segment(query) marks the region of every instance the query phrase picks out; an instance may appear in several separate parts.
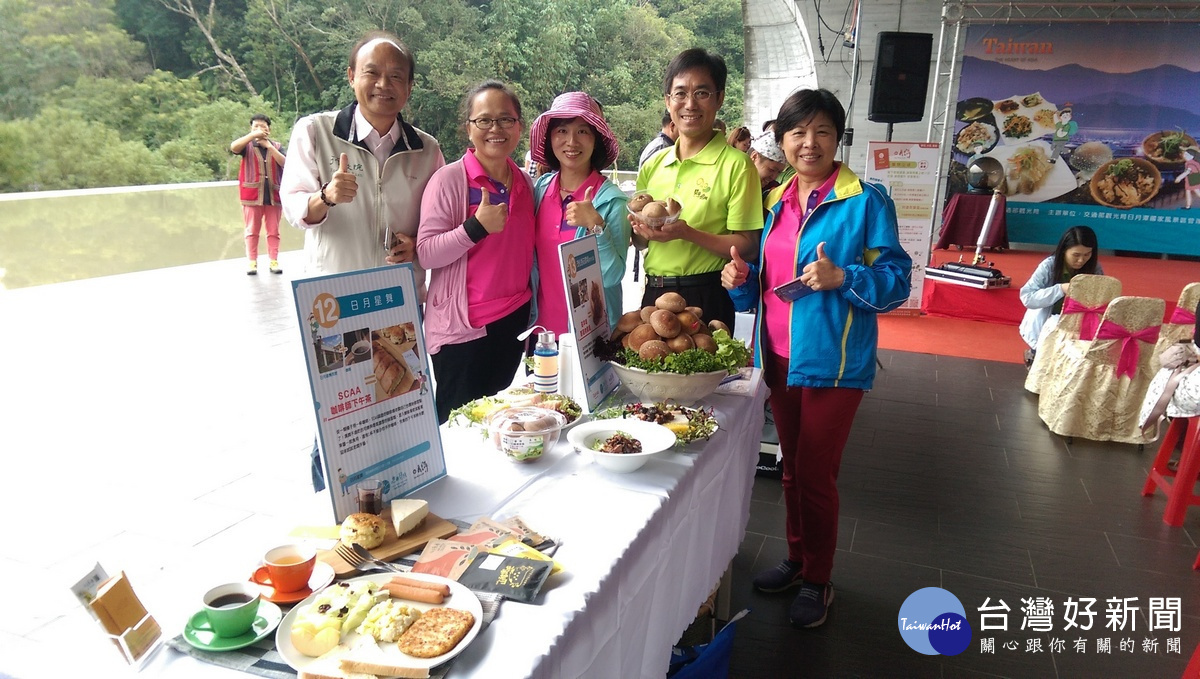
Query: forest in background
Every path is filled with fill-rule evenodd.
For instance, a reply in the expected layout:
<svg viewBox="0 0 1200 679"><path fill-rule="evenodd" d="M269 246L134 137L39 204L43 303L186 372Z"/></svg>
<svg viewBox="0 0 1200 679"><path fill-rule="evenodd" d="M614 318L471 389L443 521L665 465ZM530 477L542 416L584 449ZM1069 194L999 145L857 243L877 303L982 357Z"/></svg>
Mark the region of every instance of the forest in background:
<svg viewBox="0 0 1200 679"><path fill-rule="evenodd" d="M416 52L416 81L404 118L438 138L449 161L459 156L467 145L457 107L469 86L492 76L510 83L521 97L527 125L562 91L584 90L598 99L621 144L620 169L636 169L637 153L657 133L663 108L662 77L672 56L695 45L723 55L729 68L726 98L720 117L732 125L742 124L744 55L741 0L177 0L0 0L0 135L0 193L236 179L237 159L228 153L228 142L248 131L250 114L262 112L273 118L272 137L286 144L294 120L312 112L345 107L354 97L345 75L349 49L367 29L391 29Z"/></svg>

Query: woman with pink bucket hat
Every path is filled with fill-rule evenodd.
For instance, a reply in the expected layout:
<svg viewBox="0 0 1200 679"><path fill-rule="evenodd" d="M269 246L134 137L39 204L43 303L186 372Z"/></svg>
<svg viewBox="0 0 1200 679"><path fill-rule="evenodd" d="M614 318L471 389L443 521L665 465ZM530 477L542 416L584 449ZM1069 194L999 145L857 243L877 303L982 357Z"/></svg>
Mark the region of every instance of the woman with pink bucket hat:
<svg viewBox="0 0 1200 679"><path fill-rule="evenodd" d="M614 184L600 173L615 161L619 150L618 143L595 100L584 92L567 92L555 98L549 110L537 117L531 128L530 147L533 161L547 165L553 170L537 178L534 190L536 210L535 243L539 279L536 323L557 334L569 332L569 312L565 292L561 283L562 269L559 257L559 244L592 234L597 234L606 312L610 327L615 327L622 308L621 282L631 239L631 232L626 206L629 198Z"/></svg>

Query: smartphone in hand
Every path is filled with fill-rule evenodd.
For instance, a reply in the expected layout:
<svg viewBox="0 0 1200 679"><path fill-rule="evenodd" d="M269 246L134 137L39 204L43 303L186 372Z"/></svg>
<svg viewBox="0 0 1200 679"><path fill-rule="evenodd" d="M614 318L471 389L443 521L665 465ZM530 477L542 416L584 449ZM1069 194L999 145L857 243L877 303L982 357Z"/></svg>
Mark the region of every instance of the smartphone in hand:
<svg viewBox="0 0 1200 679"><path fill-rule="evenodd" d="M779 299L785 302L793 302L815 292L817 292L801 281L799 277L789 282L775 287L773 291Z"/></svg>

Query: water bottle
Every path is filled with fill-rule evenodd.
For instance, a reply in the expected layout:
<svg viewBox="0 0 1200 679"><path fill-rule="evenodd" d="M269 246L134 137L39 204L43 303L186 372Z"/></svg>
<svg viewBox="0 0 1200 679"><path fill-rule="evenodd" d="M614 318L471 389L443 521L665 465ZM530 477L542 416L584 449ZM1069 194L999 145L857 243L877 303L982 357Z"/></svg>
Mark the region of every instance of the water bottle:
<svg viewBox="0 0 1200 679"><path fill-rule="evenodd" d="M534 388L537 393L554 393L558 392L559 358L559 353L553 332L540 332L533 356L534 366Z"/></svg>

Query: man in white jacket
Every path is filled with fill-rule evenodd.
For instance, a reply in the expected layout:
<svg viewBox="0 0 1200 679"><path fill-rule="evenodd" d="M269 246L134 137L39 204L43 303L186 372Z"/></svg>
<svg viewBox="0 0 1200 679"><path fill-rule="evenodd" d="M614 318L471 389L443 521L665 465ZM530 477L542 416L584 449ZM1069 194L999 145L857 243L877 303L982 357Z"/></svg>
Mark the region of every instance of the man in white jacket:
<svg viewBox="0 0 1200 679"><path fill-rule="evenodd" d="M306 274L315 275L344 272L406 262L414 263L419 298L425 300L425 276L414 254L421 195L430 176L445 163L437 140L403 120L401 113L412 92L415 64L412 52L391 33L372 30L351 51L347 73L357 101L340 111L326 111L301 118L294 127L289 148L289 161L282 178L283 211L290 223L305 230Z"/></svg>

